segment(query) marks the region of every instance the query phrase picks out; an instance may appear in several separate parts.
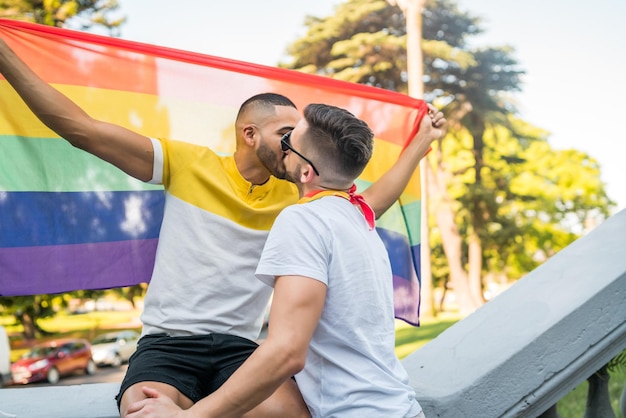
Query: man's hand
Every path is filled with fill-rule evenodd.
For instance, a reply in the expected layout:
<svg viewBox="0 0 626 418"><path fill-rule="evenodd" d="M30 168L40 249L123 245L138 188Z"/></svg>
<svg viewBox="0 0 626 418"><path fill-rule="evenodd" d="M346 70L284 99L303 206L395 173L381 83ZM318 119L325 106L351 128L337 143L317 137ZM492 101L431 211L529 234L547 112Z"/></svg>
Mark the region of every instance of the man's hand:
<svg viewBox="0 0 626 418"><path fill-rule="evenodd" d="M437 109L436 107L431 104L427 104L428 108L428 112L421 121L418 132L413 140L414 142L423 141L429 145L433 142L441 137L443 133L443 127L445 126L446 120L442 112Z"/></svg>
<svg viewBox="0 0 626 418"><path fill-rule="evenodd" d="M446 120L442 112L437 109L436 107L431 104L428 104L428 115L431 120L432 126L440 130L438 137L441 137L442 131L445 124Z"/></svg>
<svg viewBox="0 0 626 418"><path fill-rule="evenodd" d="M147 418L182 418L188 415L187 413L175 404L169 397L165 396L155 389L147 387L142 387L142 390L147 397L146 399L134 403L129 406L127 415L124 418L138 418L142 417Z"/></svg>
<svg viewBox="0 0 626 418"><path fill-rule="evenodd" d="M363 191L362 195L370 205L378 218L394 204L408 184L420 161L430 150L432 142L441 137L446 121L442 113L435 106L428 104L428 112L421 120L418 131L400 155L397 162L370 187Z"/></svg>

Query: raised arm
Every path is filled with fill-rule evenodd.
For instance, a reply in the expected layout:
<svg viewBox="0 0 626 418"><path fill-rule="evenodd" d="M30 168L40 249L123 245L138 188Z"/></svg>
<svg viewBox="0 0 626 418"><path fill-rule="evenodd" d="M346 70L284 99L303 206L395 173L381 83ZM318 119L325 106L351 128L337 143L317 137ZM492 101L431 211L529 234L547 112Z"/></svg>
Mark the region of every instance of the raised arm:
<svg viewBox="0 0 626 418"><path fill-rule="evenodd" d="M377 181L368 188L362 194L365 199L375 212L377 219L396 202L407 185L414 172L417 168L420 161L426 154L434 140L435 140L441 135L441 131L446 121L442 113L435 107L429 104L428 106L429 110L428 114L423 117L416 135L402 153L395 164Z"/></svg>
<svg viewBox="0 0 626 418"><path fill-rule="evenodd" d="M120 126L93 119L71 100L45 82L30 69L10 48L4 40L0 39L0 72L16 91L36 116L47 126L74 146L111 163L133 177L146 181L152 179L153 157L153 148L150 139Z"/></svg>

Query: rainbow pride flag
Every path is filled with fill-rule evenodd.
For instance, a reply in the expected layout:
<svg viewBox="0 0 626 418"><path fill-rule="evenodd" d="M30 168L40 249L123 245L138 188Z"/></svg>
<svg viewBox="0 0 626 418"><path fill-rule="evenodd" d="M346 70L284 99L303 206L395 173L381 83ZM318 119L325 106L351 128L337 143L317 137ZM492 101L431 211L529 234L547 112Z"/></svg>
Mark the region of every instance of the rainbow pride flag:
<svg viewBox="0 0 626 418"><path fill-rule="evenodd" d="M0 35L36 73L70 98L95 118L119 124L148 136L170 138L207 146L219 153L233 153L235 144L234 121L240 104L255 93L276 92L288 96L301 109L313 102L330 104L346 108L369 124L376 136L374 157L356 184L360 191L366 188L392 166L409 138L413 137L427 108L424 102L395 92L287 70L46 26L0 19ZM0 75L0 296L56 293L82 289L101 289L149 282L158 240L164 200L162 189L133 179L109 164L71 146L38 121L7 82ZM418 169L400 200L377 223L377 228L390 253L394 277L396 317L412 324L419 324L420 184Z"/></svg>

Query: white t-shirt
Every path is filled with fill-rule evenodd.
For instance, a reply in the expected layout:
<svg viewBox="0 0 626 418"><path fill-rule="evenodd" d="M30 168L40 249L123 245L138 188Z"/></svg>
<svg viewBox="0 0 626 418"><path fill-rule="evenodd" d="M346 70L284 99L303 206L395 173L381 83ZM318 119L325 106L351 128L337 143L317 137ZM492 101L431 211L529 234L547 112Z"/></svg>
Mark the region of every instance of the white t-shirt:
<svg viewBox="0 0 626 418"><path fill-rule="evenodd" d="M392 272L387 252L382 241L375 230L370 230L362 213L345 198L329 196L303 204L292 205L281 212L269 234L256 274L259 279L273 286L275 276L298 275L321 281L327 285L327 293L324 309L308 350L305 368L295 378L313 417L370 418L416 417L422 409L415 398L415 393L408 383L408 376L394 352L395 336Z"/></svg>

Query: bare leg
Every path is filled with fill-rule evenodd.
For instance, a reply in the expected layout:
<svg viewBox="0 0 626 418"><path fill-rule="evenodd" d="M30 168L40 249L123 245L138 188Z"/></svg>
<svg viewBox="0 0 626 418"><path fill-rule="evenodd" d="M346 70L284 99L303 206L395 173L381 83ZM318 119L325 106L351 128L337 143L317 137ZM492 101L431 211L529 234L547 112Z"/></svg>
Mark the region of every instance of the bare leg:
<svg viewBox="0 0 626 418"><path fill-rule="evenodd" d="M145 394L142 391L142 387L144 386L156 389L166 396L173 400L177 405L183 409L189 409L194 403L174 387L164 383L147 381L137 383L129 387L122 396L120 407L120 415L122 418L126 416L128 407L133 403L146 398Z"/></svg>

